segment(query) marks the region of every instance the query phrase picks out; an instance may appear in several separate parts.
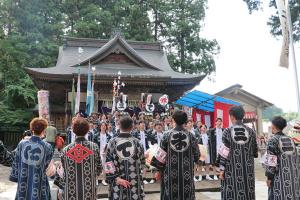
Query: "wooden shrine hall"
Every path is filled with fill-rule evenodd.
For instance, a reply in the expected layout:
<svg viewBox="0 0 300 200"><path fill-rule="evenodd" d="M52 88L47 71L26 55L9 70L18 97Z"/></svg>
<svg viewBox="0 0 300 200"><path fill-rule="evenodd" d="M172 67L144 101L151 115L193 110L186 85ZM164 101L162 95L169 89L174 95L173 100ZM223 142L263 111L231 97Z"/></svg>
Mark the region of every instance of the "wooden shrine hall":
<svg viewBox="0 0 300 200"><path fill-rule="evenodd" d="M95 103L94 112L100 112L102 107L112 107L112 98L113 82L120 70L121 74L121 79L126 85L121 91L128 96L129 106L137 106L140 99L141 93L151 93L153 96L153 102L157 101L159 96L163 94L168 94L171 102L176 100L186 91L191 89L198 84L206 76L179 73L174 71L169 64L166 53L163 48L162 44L158 42L126 41L120 34L116 34L114 37L108 40L84 38L74 38L68 37L64 38L64 44L60 47L58 56L56 66L47 68L26 68L27 72L33 80L38 89L49 90L50 112L51 119L59 130L64 130L70 121L71 115L71 108L70 108L72 84L74 78L77 82L78 70L78 66L80 66L81 82L81 101L80 110L85 110L87 78L89 63L95 68L94 75L95 84L94 87Z"/></svg>

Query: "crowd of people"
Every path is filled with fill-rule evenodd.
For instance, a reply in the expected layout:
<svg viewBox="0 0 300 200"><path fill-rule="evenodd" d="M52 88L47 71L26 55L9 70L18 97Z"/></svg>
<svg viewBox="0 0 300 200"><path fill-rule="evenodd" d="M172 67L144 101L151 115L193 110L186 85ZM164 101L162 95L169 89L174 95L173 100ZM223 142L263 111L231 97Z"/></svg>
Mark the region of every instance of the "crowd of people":
<svg viewBox="0 0 300 200"><path fill-rule="evenodd" d="M216 119L214 128L209 128L200 122L195 122L182 111L175 111L171 117L157 114L151 119L143 113L136 116L123 115L117 111L112 115L94 114L86 119L80 112L72 120L72 124L67 133L67 144L65 148L59 147L60 158L57 162L53 160L53 150L58 141L56 137L52 138L51 133L56 134L56 129L49 128L46 120L38 118L33 119L30 124L30 134L23 139L13 153L0 148L0 162L12 167L10 180L18 183L16 199L50 199L50 191L48 177L52 178L59 189L59 199L97 199L97 188L101 184L109 186L109 199L116 200L139 200L145 198L144 185L153 183L157 181L161 184L161 200L178 200L195 199L195 182L206 180L216 180L221 179L221 200L244 200L255 200L255 183L254 160L258 155L257 139L255 131L242 123L245 112L241 106L233 106L229 112L232 126L223 129L222 118ZM281 117L275 117L272 121L272 131L274 135L267 144L264 164L270 200L300 200L300 151L291 138L282 133L287 121ZM147 171L153 174L151 179L146 178Z"/></svg>
<svg viewBox="0 0 300 200"><path fill-rule="evenodd" d="M188 122L183 126L196 137L197 143L203 145L206 150L206 159L202 161L199 165L195 166L195 175L194 180L198 182L204 179L209 180L218 180L215 164L216 164L217 153L222 142L222 134L223 128L222 119L218 118L216 121L216 127L212 129L208 130L208 127L200 122L194 122L192 118L188 118ZM133 121L133 130L131 131L131 135L139 140L142 144L144 152L148 151L151 147L159 145L165 132L175 128L175 124L174 124L171 116L162 116L161 114L157 113L153 115L154 117L150 119L147 119L145 113L141 113L137 116L133 115L131 117ZM120 122L121 114L117 110L114 114L97 114L95 113L86 119L89 123L89 131L85 136L86 140L96 143L100 150L100 156L103 164L105 161L105 152L107 145L111 139L119 135L120 131ZM155 168L148 166L148 168L144 170L144 177L146 177L146 171L150 170L153 175L151 180L144 178L143 183L146 184L152 184L156 182L154 176L156 171ZM67 131L68 144L74 142L76 136L71 127ZM108 185L104 178L101 183L106 186ZM77 117L84 117L82 113L77 113Z"/></svg>

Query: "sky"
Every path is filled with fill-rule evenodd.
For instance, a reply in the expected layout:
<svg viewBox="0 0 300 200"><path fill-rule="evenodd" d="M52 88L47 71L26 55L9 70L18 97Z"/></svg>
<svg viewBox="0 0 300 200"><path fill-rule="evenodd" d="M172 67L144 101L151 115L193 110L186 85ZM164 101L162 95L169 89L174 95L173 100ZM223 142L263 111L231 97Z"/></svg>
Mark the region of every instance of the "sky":
<svg viewBox="0 0 300 200"><path fill-rule="evenodd" d="M212 81L207 78L200 83L201 84L195 88L211 94L215 93L235 84L241 84L245 90L270 102L281 108L286 112L297 110L296 93L293 68L291 64L289 69L279 67L279 59L282 42L281 38L274 38L270 33L270 27L267 26L268 19L274 10L265 5L263 11L257 11L250 15L248 11L247 6L242 0L208 0L208 9L206 13L205 25L201 34L206 38L211 39L216 39L221 47L220 54L215 58L216 64L216 73ZM298 64L298 71L300 75L300 45L296 44L295 48Z"/></svg>

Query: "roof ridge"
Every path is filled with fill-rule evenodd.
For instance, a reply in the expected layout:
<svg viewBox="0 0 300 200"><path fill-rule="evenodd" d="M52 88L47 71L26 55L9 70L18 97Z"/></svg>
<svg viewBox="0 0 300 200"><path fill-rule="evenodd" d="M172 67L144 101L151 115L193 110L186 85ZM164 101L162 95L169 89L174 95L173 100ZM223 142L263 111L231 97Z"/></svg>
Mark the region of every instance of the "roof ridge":
<svg viewBox="0 0 300 200"><path fill-rule="evenodd" d="M63 39L67 41L95 41L104 42L108 42L112 39L108 39L92 38L77 37L67 36L63 36ZM162 45L162 42L160 41L141 41L133 40L129 40L123 39L128 43L135 43L140 44L138 43L145 44L151 44Z"/></svg>

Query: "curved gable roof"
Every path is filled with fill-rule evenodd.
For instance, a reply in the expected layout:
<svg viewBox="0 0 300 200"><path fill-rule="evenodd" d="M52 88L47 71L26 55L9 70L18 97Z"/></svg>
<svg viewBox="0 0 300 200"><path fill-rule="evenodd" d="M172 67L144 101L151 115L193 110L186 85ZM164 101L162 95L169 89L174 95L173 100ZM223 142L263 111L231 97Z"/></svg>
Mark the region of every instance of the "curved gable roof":
<svg viewBox="0 0 300 200"><path fill-rule="evenodd" d="M154 66L148 62L142 57L140 56L138 52L131 47L121 36L117 35L115 37L96 51L90 56L86 58L81 62L80 63L81 66L88 65L89 61L93 65L97 64L106 57L110 54L114 52L118 53L121 52L126 55L129 59L139 66L141 67L153 69L158 71L162 71L160 69ZM75 66L77 65L72 65Z"/></svg>

